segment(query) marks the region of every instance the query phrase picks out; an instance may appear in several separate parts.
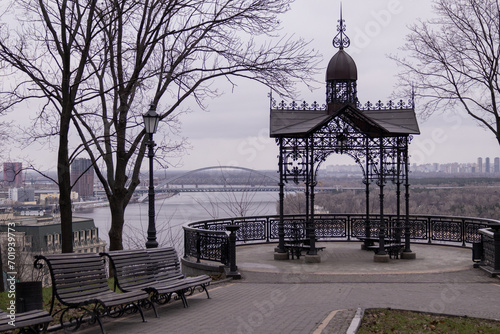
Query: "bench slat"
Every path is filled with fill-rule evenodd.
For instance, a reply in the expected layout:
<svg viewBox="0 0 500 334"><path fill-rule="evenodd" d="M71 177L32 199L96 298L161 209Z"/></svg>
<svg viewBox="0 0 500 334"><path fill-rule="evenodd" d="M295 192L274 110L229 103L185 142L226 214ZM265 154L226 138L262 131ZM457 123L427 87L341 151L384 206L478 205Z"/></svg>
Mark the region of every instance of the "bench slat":
<svg viewBox="0 0 500 334"><path fill-rule="evenodd" d="M51 322L53 318L49 313L43 310L33 310L29 311L15 314L15 327L9 324L11 320L8 313L0 311L0 331L4 331L16 329L20 329L26 327L32 327L39 326L47 324Z"/></svg>

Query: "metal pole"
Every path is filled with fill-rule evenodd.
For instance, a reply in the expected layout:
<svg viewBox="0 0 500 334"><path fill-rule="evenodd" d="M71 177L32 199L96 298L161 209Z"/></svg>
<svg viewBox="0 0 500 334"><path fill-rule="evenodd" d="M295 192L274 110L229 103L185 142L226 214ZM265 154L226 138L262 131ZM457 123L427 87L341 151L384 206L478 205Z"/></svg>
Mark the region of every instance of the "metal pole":
<svg viewBox="0 0 500 334"><path fill-rule="evenodd" d="M369 140L370 139L366 138L366 155L365 184L366 209L365 233L366 238L372 237L371 236L370 215L369 210L370 212L370 174L369 167L370 169L369 159L370 153L369 144ZM365 240L364 243L365 248L371 245L371 243L369 240Z"/></svg>
<svg viewBox="0 0 500 334"><path fill-rule="evenodd" d="M380 136L380 155L379 178L379 186L380 192L379 196L380 200L380 213L379 236L379 246L378 255L386 255L385 246L385 230L384 207L384 142L383 144L384 138Z"/></svg>
<svg viewBox="0 0 500 334"><path fill-rule="evenodd" d="M314 158L314 140L311 139L311 147L310 170L310 190L311 188L310 198L311 202L310 207L311 212L310 216L309 231L309 242L310 248L308 254L311 255L317 255L317 251L315 245L316 238L315 235L315 224L314 211L315 189L315 181Z"/></svg>
<svg viewBox="0 0 500 334"><path fill-rule="evenodd" d="M396 141L397 159L397 172L396 183L397 205L397 216L395 236L396 242L398 245L401 241L401 221L400 217L401 213L401 182L400 178L401 168L401 158L400 143L401 145L400 137L397 137Z"/></svg>
<svg viewBox="0 0 500 334"><path fill-rule="evenodd" d="M277 252L280 253L284 253L286 252L284 244L285 233L284 230L284 180L283 153L284 155L283 148L283 139L281 136L279 139L279 171L280 178L279 189L279 212L280 218L279 216L278 231L278 238L279 240Z"/></svg>
<svg viewBox="0 0 500 334"><path fill-rule="evenodd" d="M156 239L155 214L155 198L154 183L153 168L154 148L155 144L153 140L153 133L149 133L149 139L147 145L148 145L149 171L149 187L148 194L149 208L148 212L149 220L147 235L148 234L146 245L146 248L158 248L158 243Z"/></svg>
<svg viewBox="0 0 500 334"><path fill-rule="evenodd" d="M305 219L305 232L303 238L307 238L309 235L310 223L309 219L310 219L310 184L309 161L309 141L307 137L305 140L305 152L306 156L305 167L306 171L305 186L305 195L306 203L305 212L306 210Z"/></svg>
<svg viewBox="0 0 500 334"><path fill-rule="evenodd" d="M410 229L409 212L409 196L410 198L409 189L410 185L409 180L409 163L408 150L409 138L407 137L405 141L404 155L405 171L405 246L404 253L411 253L410 241L411 233Z"/></svg>

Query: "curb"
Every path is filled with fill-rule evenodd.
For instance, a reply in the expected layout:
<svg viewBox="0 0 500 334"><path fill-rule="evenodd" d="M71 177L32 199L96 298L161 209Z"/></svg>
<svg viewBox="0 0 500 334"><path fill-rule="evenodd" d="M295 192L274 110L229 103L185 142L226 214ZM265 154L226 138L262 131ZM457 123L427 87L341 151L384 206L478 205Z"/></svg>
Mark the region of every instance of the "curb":
<svg viewBox="0 0 500 334"><path fill-rule="evenodd" d="M364 314L364 310L360 308L358 308L354 317L351 322L351 324L348 329L346 333L347 334L356 334L359 328Z"/></svg>

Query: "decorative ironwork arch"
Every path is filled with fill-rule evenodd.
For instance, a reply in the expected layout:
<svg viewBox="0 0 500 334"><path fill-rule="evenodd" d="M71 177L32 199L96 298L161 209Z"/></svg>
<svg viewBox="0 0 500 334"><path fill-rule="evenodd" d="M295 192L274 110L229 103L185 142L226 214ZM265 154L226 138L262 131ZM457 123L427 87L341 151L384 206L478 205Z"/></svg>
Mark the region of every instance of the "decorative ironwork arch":
<svg viewBox="0 0 500 334"><path fill-rule="evenodd" d="M335 118L314 134L313 138L316 154L315 160L318 164L318 168L331 154L344 154L352 157L356 164L360 166L364 176L366 176L366 160L370 158L364 148L368 144L369 138L361 133L360 133L348 123L340 118Z"/></svg>

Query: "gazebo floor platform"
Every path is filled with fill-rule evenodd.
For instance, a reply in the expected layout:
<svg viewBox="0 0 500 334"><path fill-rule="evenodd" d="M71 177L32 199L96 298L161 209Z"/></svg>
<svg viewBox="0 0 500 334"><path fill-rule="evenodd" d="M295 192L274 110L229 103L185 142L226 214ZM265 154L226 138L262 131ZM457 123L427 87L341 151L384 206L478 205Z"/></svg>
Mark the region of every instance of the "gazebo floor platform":
<svg viewBox="0 0 500 334"><path fill-rule="evenodd" d="M289 276L298 275L303 278L307 276L308 281L315 282L373 282L382 279L396 282L401 279L400 275L405 275L405 281L421 281L421 275L428 274L434 274L435 279L439 280L440 274L471 269L473 265L471 249L439 245L417 244L412 244L411 249L417 258L411 260L403 259L390 259L386 263L374 262L374 251L361 250L361 242L320 242L316 245L325 249L317 253L321 258L321 263L306 263L304 254L300 259L274 260L274 249L277 244L237 246L237 266L244 276L255 278L259 276L268 281L272 278L265 276Z"/></svg>

